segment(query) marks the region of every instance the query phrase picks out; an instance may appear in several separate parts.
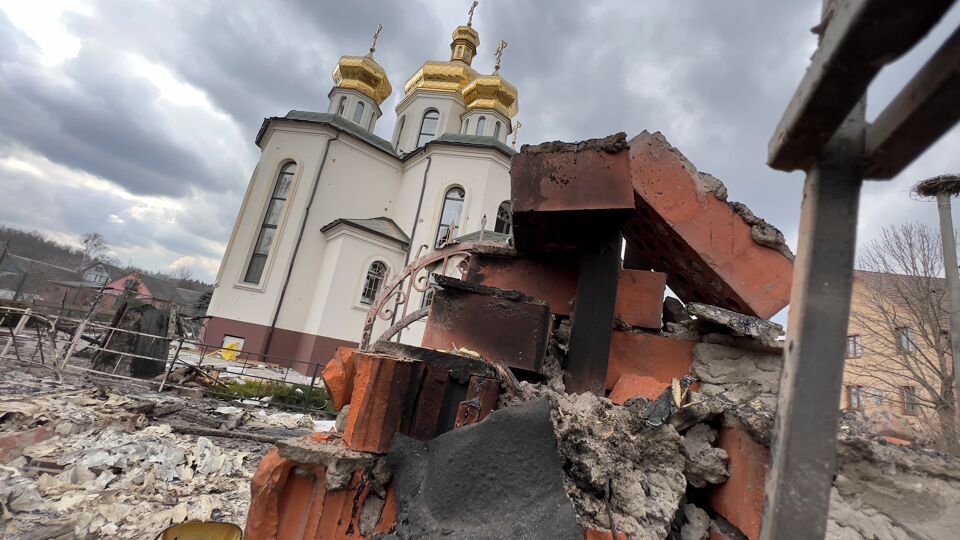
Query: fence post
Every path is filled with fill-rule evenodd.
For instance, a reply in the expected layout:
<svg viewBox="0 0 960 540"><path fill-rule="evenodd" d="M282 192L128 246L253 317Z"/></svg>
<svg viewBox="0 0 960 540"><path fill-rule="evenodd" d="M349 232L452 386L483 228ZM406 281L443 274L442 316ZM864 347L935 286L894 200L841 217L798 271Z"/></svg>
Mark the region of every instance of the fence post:
<svg viewBox="0 0 960 540"><path fill-rule="evenodd" d="M184 337L181 337L178 342L178 345L173 358L170 362L169 366L166 371L161 382L159 387L158 392L162 392L169 376L173 369L178 358L184 341Z"/></svg>
<svg viewBox="0 0 960 540"><path fill-rule="evenodd" d="M63 354L63 357L61 361L55 363L56 367L55 370L58 374L64 369L71 358L80 340L81 340L87 324L87 319L84 319L79 322L73 337L69 343Z"/></svg>
<svg viewBox="0 0 960 540"><path fill-rule="evenodd" d="M5 358L11 344L16 348L15 340L26 325L27 321L31 316L33 308L27 307L21 315L21 317L16 326L11 332L11 339L0 352L0 360Z"/></svg>

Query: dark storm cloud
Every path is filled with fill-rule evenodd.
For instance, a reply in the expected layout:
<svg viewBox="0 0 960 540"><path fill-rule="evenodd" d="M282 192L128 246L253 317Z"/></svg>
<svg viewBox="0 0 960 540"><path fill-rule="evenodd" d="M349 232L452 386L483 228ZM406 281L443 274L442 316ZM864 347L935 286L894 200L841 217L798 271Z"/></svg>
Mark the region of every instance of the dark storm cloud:
<svg viewBox="0 0 960 540"><path fill-rule="evenodd" d="M375 57L388 73L395 92L385 103L376 133L389 138L405 81L427 59L448 59L451 30L465 21L470 0L317 2L309 0L274 2L197 1L123 2L92 0L89 15L67 14L61 22L81 43L80 53L56 69L40 64L40 50L0 12L0 158L23 147L59 164L100 177L135 195L165 195L183 203L173 222L158 228L130 218L130 200L64 188L60 193L17 179L18 196L30 199L30 190L62 213L48 229L71 234L89 230L109 230L119 244L153 246L188 254L220 257L213 246L225 244L258 152L252 141L263 117L283 114L290 109L326 111L333 67L340 54L365 55L377 23L385 24ZM582 139L617 132L660 131L701 169L717 176L729 186L731 199L743 201L795 239L803 175L780 173L765 167L767 142L803 73L816 43L809 29L818 22L821 1L775 2L757 0L664 2L660 1L482 0L474 22L482 41L474 67L485 74L493 69L493 51L501 38L509 41L501 73L520 89L521 142ZM960 169L960 162L948 145L960 142L956 130L893 183L870 185L866 191L861 236L870 237L885 223L925 217L933 211L906 198L913 177ZM178 117L157 104L158 89L130 69L130 56L145 58L203 93L215 111L181 109ZM960 19L959 5L920 50L896 65L870 89L874 113L901 86ZM0 200L0 222L41 223L36 215ZM71 200L89 202L85 212L69 208ZM111 213L126 217L122 225L106 219Z"/></svg>

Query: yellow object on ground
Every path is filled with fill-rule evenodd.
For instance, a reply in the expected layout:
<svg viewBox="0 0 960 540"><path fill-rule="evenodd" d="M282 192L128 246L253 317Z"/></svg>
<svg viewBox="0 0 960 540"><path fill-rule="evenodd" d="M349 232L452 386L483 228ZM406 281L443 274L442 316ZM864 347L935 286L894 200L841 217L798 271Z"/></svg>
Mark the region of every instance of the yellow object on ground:
<svg viewBox="0 0 960 540"><path fill-rule="evenodd" d="M232 523L216 522L188 522L170 526L159 534L155 540L242 540L242 531L240 527Z"/></svg>

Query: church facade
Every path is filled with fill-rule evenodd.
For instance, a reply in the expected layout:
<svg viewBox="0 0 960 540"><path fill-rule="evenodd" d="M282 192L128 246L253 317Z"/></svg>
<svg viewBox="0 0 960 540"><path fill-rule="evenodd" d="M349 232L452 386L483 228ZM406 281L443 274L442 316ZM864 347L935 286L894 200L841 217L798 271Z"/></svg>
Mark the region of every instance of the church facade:
<svg viewBox="0 0 960 540"><path fill-rule="evenodd" d="M343 56L334 70L328 112L291 111L284 116L265 119L255 141L262 153L253 173L218 274L204 330L204 343L215 346L233 346L251 353L315 363L328 361L337 347L357 344L371 305L390 274L395 275L416 257L483 228L509 234L510 161L514 151L507 143L518 108L518 90L498 74L504 41L498 49L495 73L483 76L470 67L481 42L471 22L453 31L449 61L426 61L404 86L391 141L373 135L384 102L393 92L385 71L373 58L376 40L366 56ZM404 334L404 341L418 343L422 327L416 323ZM409 298L409 302L421 305L430 298Z"/></svg>

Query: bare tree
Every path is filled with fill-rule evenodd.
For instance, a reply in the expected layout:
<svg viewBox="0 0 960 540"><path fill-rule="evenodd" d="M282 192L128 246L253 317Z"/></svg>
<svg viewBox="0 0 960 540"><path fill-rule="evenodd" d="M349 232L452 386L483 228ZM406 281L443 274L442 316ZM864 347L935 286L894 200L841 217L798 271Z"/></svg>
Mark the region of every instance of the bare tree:
<svg viewBox="0 0 960 540"><path fill-rule="evenodd" d="M936 231L918 222L885 228L879 237L868 243L858 259L858 286L854 287L850 326L861 333L861 342L853 347L863 347L863 356L847 360L847 371L867 387L884 395L887 400L903 407L905 411L914 411L929 427L939 431L944 448L954 454L960 453L957 435L956 410L948 333L949 319L943 270L941 241ZM918 388L919 392L913 393L909 388Z"/></svg>
<svg viewBox="0 0 960 540"><path fill-rule="evenodd" d="M175 271L171 274L171 278L177 282L179 287L188 286L191 280L193 275L192 270L186 267L180 266L182 267L177 267Z"/></svg>
<svg viewBox="0 0 960 540"><path fill-rule="evenodd" d="M84 266L89 261L96 259L107 251L108 245L103 235L94 231L93 233L84 233L81 237L82 252L83 256L81 266Z"/></svg>

